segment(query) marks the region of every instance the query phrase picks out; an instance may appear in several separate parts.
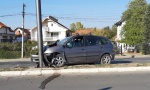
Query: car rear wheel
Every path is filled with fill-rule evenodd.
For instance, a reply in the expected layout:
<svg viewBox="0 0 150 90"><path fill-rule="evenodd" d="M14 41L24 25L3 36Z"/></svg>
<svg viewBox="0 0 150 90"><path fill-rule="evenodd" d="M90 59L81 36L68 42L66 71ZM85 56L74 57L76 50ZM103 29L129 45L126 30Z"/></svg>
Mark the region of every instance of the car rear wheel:
<svg viewBox="0 0 150 90"><path fill-rule="evenodd" d="M63 57L59 56L56 56L56 57L52 59L52 63L54 67L60 67L64 66L64 61Z"/></svg>
<svg viewBox="0 0 150 90"><path fill-rule="evenodd" d="M111 62L111 58L109 54L106 54L102 56L101 59L101 64L110 64Z"/></svg>

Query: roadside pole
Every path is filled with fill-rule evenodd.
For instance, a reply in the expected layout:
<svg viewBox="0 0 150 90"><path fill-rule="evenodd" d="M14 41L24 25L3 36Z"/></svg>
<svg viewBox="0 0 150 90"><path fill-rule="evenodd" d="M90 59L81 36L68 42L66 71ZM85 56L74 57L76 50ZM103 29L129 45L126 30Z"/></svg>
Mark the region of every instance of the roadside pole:
<svg viewBox="0 0 150 90"><path fill-rule="evenodd" d="M24 21L25 9L25 4L23 2L23 6L22 19L22 49L21 58L24 58Z"/></svg>
<svg viewBox="0 0 150 90"><path fill-rule="evenodd" d="M37 35L38 39L37 37L38 45L38 50L39 52L38 51L39 57L39 66L42 67L43 67L43 43L42 30L42 26L41 13L41 0L36 0L36 8L37 22L38 36Z"/></svg>

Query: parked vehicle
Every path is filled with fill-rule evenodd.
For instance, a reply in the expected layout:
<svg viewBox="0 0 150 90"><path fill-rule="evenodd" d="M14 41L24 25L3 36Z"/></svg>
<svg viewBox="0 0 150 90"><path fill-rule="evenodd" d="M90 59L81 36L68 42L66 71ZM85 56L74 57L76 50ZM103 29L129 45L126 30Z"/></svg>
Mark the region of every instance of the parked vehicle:
<svg viewBox="0 0 150 90"><path fill-rule="evenodd" d="M127 51L130 52L134 52L135 50L135 46L134 45L130 45L127 47Z"/></svg>
<svg viewBox="0 0 150 90"><path fill-rule="evenodd" d="M98 61L102 64L110 64L111 62L111 60L113 60L115 56L115 53L111 41L106 38L101 36L85 35L75 35L77 36L73 36L67 37L62 40L55 43L51 45L46 46L45 49L44 56L47 63L48 61L49 65L52 65L58 67L60 67L66 64L70 64L77 63L75 64L82 63L87 63L98 62ZM37 59L32 54L31 56L31 60L33 61L37 61Z"/></svg>

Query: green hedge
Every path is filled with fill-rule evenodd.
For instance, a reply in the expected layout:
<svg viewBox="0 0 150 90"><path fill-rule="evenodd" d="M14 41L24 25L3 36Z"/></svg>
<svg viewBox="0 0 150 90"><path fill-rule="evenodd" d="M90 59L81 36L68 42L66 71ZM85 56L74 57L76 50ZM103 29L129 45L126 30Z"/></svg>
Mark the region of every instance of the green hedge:
<svg viewBox="0 0 150 90"><path fill-rule="evenodd" d="M12 59L21 58L21 51L22 43L0 43L0 59ZM35 42L31 41L27 40L29 41L24 42L24 56L25 58L29 58L30 56L30 54L36 54L37 52L37 50L32 50L32 47L36 46L38 44Z"/></svg>
<svg viewBox="0 0 150 90"><path fill-rule="evenodd" d="M0 59L13 59L20 58L21 54L21 52L19 51L6 51L2 49L0 49Z"/></svg>

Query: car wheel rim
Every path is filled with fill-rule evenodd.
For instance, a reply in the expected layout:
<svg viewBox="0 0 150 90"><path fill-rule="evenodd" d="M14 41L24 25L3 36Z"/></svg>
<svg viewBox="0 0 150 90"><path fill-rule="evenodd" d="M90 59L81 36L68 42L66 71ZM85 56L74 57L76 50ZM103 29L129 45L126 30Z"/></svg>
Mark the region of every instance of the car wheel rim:
<svg viewBox="0 0 150 90"><path fill-rule="evenodd" d="M110 57L111 56L104 56L102 62L103 60L103 64L109 64L111 60Z"/></svg>
<svg viewBox="0 0 150 90"><path fill-rule="evenodd" d="M63 58L61 57L56 57L54 62L56 66L61 66L63 63Z"/></svg>

